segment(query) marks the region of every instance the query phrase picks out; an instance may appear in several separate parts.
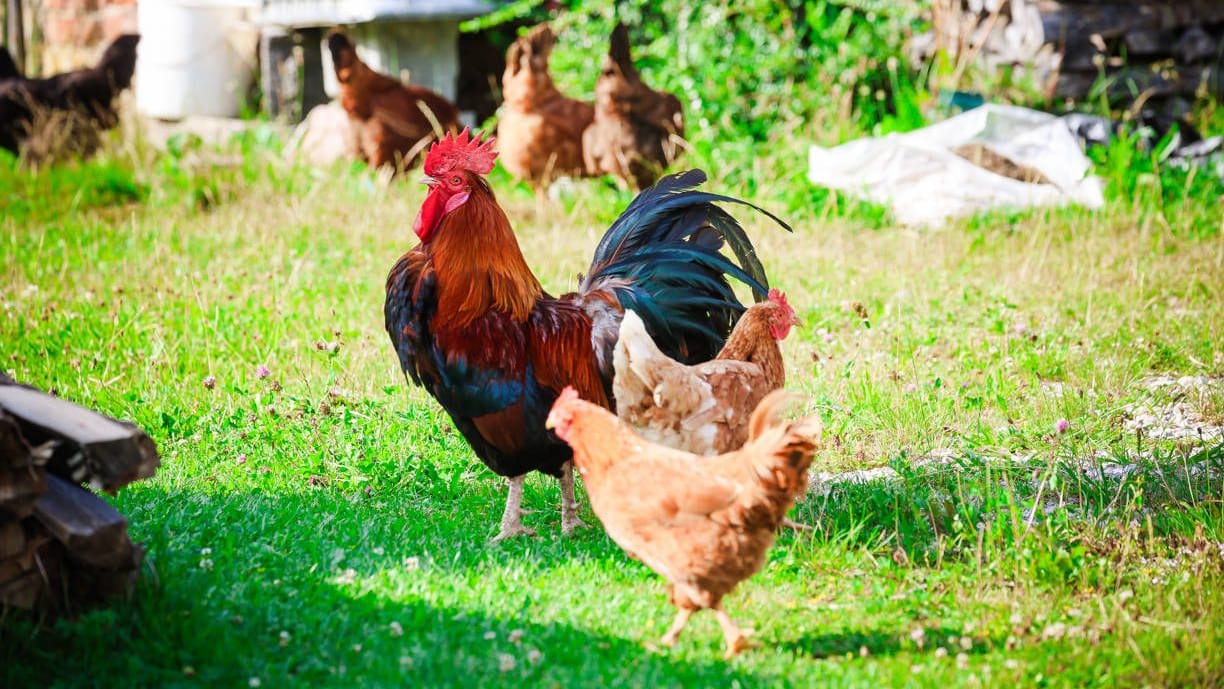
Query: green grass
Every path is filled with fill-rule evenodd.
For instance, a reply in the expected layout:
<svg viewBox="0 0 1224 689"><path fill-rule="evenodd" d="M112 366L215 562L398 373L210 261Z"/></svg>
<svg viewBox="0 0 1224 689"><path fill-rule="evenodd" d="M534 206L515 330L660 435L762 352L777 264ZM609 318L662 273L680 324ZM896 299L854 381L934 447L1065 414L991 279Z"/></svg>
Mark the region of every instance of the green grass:
<svg viewBox="0 0 1224 689"><path fill-rule="evenodd" d="M504 493L425 393L406 385L382 329L383 278L412 240L410 225L423 195L417 184L381 185L364 169L308 171L279 163L276 139L263 130L236 142L232 164L216 165L198 143L179 139L167 154L115 146L94 162L37 172L0 164L0 366L20 379L141 425L156 438L165 464L155 478L123 489L114 499L148 549L146 573L129 601L52 624L9 613L0 624L0 686L355 686L915 686L1217 686L1224 682L1224 455L1219 439L1153 440L1126 427L1133 405L1187 404L1211 424L1224 415L1219 388L1195 395L1145 389L1147 376L1224 375L1224 251L1217 180L1160 169L1147 158L1103 161L1110 205L1096 213L1073 209L998 214L927 231L897 229L883 210L810 188L801 178L804 138L700 148L686 162L711 171L710 188L762 203L795 222L792 236L739 209L776 284L787 290L805 323L786 344L789 382L825 420L830 448L817 460L821 472L891 466L894 479L824 486L803 500L796 517L817 527L813 535L784 534L764 570L727 600L732 615L756 629L761 646L728 663L713 617L698 616L675 650L652 645L672 618L657 577L626 557L596 526L569 540L559 536L557 483L538 476L527 481L528 521L542 536L490 547ZM531 262L550 291L569 288L602 231L630 198L602 182L584 181L545 208L498 170L492 178ZM1101 477L1092 470L1107 460L1140 465L1124 479Z"/></svg>

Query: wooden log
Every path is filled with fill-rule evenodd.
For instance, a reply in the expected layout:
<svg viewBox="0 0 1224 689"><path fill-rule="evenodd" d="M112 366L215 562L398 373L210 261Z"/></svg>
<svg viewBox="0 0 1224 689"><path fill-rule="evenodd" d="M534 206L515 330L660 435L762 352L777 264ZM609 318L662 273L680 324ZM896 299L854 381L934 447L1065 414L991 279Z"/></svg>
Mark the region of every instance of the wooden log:
<svg viewBox="0 0 1224 689"><path fill-rule="evenodd" d="M1220 79L1213 79L1210 71L1200 67L1173 67L1157 70L1148 67L1126 68L1112 69L1106 71L1106 97L1112 102L1128 102L1141 93L1149 93L1148 97L1194 96L1206 77L1207 89L1218 96L1222 93ZM1059 98L1067 97L1081 99L1085 98L1099 78L1096 73L1088 72L1069 73L1065 72L1059 75L1054 95Z"/></svg>
<svg viewBox="0 0 1224 689"><path fill-rule="evenodd" d="M0 410L0 519L19 519L29 515L37 498L46 490L45 472L41 468L49 457L49 447L30 448L22 436L17 421Z"/></svg>
<svg viewBox="0 0 1224 689"><path fill-rule="evenodd" d="M34 516L47 532L63 545L67 556L73 561L95 568L110 570L131 569L133 562L133 544L127 532L127 521L115 508L99 497L56 476L50 476L48 483L48 489L35 505Z"/></svg>
<svg viewBox="0 0 1224 689"><path fill-rule="evenodd" d="M1095 34L1105 39L1121 39L1132 30L1173 29L1224 21L1224 4L1217 0L1179 0L1164 2L1149 0L1130 2L1075 3L1065 1L1041 0L1038 4L1047 41L1061 43L1084 40Z"/></svg>
<svg viewBox="0 0 1224 689"><path fill-rule="evenodd" d="M12 520L5 522L0 522L0 562L15 559L25 553L27 542L24 525L18 520Z"/></svg>
<svg viewBox="0 0 1224 689"><path fill-rule="evenodd" d="M133 424L117 421L72 403L25 386L0 383L0 408L16 419L27 442L32 445L53 441L57 442L47 466L49 471L74 482L87 482L96 489L115 490L135 480L152 476L161 461L150 437Z"/></svg>
<svg viewBox="0 0 1224 689"><path fill-rule="evenodd" d="M60 551L58 545L31 520L27 520L25 527L28 533L22 552L15 557L0 561L0 607L14 607L27 610L39 609L49 612L59 612L61 608L54 593L56 585L61 581Z"/></svg>

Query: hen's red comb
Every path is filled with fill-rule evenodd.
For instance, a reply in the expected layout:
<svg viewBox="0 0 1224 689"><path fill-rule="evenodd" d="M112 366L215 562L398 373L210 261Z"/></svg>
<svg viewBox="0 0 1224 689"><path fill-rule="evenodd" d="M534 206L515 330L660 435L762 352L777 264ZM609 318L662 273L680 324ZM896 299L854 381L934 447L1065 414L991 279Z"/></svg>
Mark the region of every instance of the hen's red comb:
<svg viewBox="0 0 1224 689"><path fill-rule="evenodd" d="M793 310L790 306L784 292L775 288L771 288L768 292L768 300L793 312Z"/></svg>
<svg viewBox="0 0 1224 689"><path fill-rule="evenodd" d="M423 166L425 174L432 176L441 176L458 168L483 175L488 174L493 168L497 153L493 148L494 137L483 138L482 132L472 135L469 127L465 127L457 137L452 133L431 145Z"/></svg>
<svg viewBox="0 0 1224 689"><path fill-rule="evenodd" d="M568 403L580 399L578 392L573 386L566 386L555 401L554 406L560 405L564 403Z"/></svg>

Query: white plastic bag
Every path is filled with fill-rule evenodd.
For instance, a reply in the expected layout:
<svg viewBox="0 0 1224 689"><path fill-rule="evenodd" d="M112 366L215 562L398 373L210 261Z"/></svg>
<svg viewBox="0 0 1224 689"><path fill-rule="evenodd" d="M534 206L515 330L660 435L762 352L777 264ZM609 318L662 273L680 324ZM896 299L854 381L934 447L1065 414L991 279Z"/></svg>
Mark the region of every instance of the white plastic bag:
<svg viewBox="0 0 1224 689"><path fill-rule="evenodd" d="M890 207L901 224L926 225L988 209L1058 205L1073 202L1094 209L1104 204L1100 179L1088 175L1090 164L1067 126L1054 115L1015 106L985 105L931 126L911 132L872 139L860 139L829 149L812 146L809 156L809 179L815 184L853 193ZM1032 183L997 174L953 152L954 148L975 143L1017 164L1038 171L1050 183Z"/></svg>

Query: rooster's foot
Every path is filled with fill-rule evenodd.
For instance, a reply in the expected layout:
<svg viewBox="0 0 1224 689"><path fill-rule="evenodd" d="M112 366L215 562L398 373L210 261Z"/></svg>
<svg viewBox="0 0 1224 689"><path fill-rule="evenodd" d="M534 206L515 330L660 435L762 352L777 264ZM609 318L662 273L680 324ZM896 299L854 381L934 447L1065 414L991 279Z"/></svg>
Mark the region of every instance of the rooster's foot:
<svg viewBox="0 0 1224 689"><path fill-rule="evenodd" d="M536 532L532 529L528 528L521 524L514 524L512 525L503 525L498 535L491 540L491 543L499 543L507 539L522 536L535 536Z"/></svg>
<svg viewBox="0 0 1224 689"><path fill-rule="evenodd" d="M565 536L569 536L579 529L584 529L589 526L576 515L571 516L573 517L562 517L562 534Z"/></svg>

